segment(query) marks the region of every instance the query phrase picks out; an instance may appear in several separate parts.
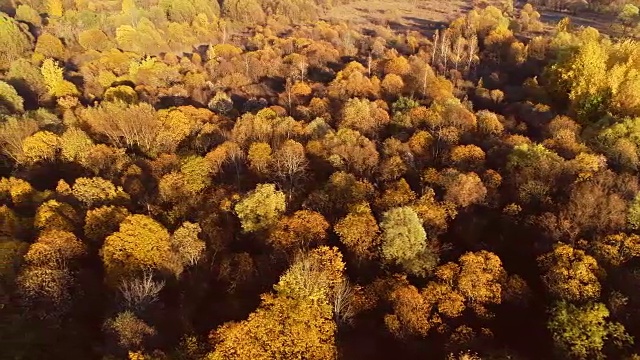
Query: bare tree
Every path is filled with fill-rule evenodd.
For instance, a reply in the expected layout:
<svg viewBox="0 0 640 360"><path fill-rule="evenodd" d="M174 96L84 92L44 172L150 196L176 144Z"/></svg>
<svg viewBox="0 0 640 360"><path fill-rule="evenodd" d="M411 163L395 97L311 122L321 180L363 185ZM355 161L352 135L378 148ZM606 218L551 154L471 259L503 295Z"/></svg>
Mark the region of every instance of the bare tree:
<svg viewBox="0 0 640 360"><path fill-rule="evenodd" d="M437 58L435 57L437 56L438 42L440 35L440 31L438 30L437 29L434 36L432 53L431 60L431 66L435 66Z"/></svg>
<svg viewBox="0 0 640 360"><path fill-rule="evenodd" d="M0 150L6 155L16 161L20 161L23 156L23 151L22 146L24 139L38 131L38 126L36 122L30 119L19 120L11 116L6 122L0 124Z"/></svg>
<svg viewBox="0 0 640 360"><path fill-rule="evenodd" d="M127 308L132 309L142 309L158 300L158 295L165 285L164 281L155 281L151 272L146 272L140 277L127 279L121 282L119 289Z"/></svg>
<svg viewBox="0 0 640 360"><path fill-rule="evenodd" d="M276 151L273 157L273 166L277 177L283 186L288 192L288 196L291 197L293 191L304 177L306 173L305 171L308 164L304 151L304 147L299 143L292 140L289 140L284 143L282 147Z"/></svg>
<svg viewBox="0 0 640 360"><path fill-rule="evenodd" d="M333 312L336 323L340 325L350 324L355 314L355 307L353 302L355 291L353 287L347 279L344 279L340 284L335 287L332 296Z"/></svg>
<svg viewBox="0 0 640 360"><path fill-rule="evenodd" d="M457 72L459 64L459 63L463 61L464 37L460 36L459 36L456 41L454 52L453 56L454 68Z"/></svg>
<svg viewBox="0 0 640 360"><path fill-rule="evenodd" d="M476 35L474 35L476 34L472 35L468 41L467 49L468 53L467 68L467 72L469 72L471 68L471 67L475 61L476 53L478 49L478 39Z"/></svg>
<svg viewBox="0 0 640 360"><path fill-rule="evenodd" d="M305 81L305 77L307 73L308 68L308 64L306 60L307 59L301 59L303 60L297 63L297 67L300 72L300 78L303 83Z"/></svg>
<svg viewBox="0 0 640 360"><path fill-rule="evenodd" d="M450 47L450 43L449 32L445 30L442 35L442 39L440 47L440 56L443 60L443 64L445 75L447 71L447 64Z"/></svg>

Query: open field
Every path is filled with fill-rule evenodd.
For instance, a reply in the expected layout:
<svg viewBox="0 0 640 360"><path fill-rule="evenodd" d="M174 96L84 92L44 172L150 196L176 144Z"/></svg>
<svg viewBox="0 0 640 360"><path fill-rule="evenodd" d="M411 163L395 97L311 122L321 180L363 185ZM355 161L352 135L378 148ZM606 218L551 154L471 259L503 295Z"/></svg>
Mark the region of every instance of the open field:
<svg viewBox="0 0 640 360"><path fill-rule="evenodd" d="M366 1L357 1L344 5L334 7L325 15L325 19L332 19L350 22L351 24L365 28L371 25L388 25L394 30L414 30L427 34L438 28L445 26L451 21L472 9L470 1L458 0L447 1L427 0L404 1L392 0L368 0Z"/></svg>
<svg viewBox="0 0 640 360"><path fill-rule="evenodd" d="M395 0L364 0L334 7L324 15L323 19L345 21L355 26L360 26L363 30L375 25L388 25L392 30L399 31L414 30L429 36L435 29L443 27L451 21L467 12L473 8L472 1L456 0L447 1L433 0L413 0L409 1ZM559 20L565 17L570 17L573 23L578 26L591 26L603 33L609 33L611 24L615 19L610 15L587 12L581 13L575 15L567 12L561 12L539 8L546 31L551 31ZM523 6L523 3L516 6Z"/></svg>

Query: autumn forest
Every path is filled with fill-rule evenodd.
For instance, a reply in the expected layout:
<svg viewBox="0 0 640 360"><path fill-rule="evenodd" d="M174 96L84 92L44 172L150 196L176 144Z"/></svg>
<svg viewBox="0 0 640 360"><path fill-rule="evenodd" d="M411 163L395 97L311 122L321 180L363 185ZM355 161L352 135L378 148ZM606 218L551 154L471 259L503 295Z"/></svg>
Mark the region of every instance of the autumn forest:
<svg viewBox="0 0 640 360"><path fill-rule="evenodd" d="M0 359L209 360L441 359L445 360L554 359L640 359L640 42L640 2L633 0L537 1L529 5L508 0L474 1L452 20L407 27L391 20L365 24L323 17L328 9L349 4L349 0L61 0L1 0L0 16ZM612 19L603 26L587 26L574 19L579 12Z"/></svg>

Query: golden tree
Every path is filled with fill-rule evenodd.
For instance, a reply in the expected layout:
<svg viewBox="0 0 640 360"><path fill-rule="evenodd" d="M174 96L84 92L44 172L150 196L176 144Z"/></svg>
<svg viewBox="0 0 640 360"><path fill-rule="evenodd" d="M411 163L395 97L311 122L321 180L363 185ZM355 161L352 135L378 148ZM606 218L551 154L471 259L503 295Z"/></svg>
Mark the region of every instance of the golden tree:
<svg viewBox="0 0 640 360"><path fill-rule="evenodd" d="M55 230L51 230L41 233L36 242L30 246L28 251L25 255L25 259L30 266L35 266L40 268L63 269L67 267L69 263L80 258L86 254L86 249L83 243L77 239L73 233L67 231Z"/></svg>
<svg viewBox="0 0 640 360"><path fill-rule="evenodd" d="M34 226L41 230L60 230L72 232L76 230L77 225L79 224L81 219L75 209L69 204L55 200L50 200L43 203L37 208L34 221Z"/></svg>
<svg viewBox="0 0 640 360"><path fill-rule="evenodd" d="M51 161L56 159L59 148L60 138L56 135L48 131L39 131L23 140L22 147L22 151L25 163L33 163L41 161Z"/></svg>
<svg viewBox="0 0 640 360"><path fill-rule="evenodd" d="M43 60L46 58L51 58L56 60L63 61L66 59L66 50L61 40L49 33L45 32L39 36L36 43L34 52L35 52L34 56Z"/></svg>
<svg viewBox="0 0 640 360"><path fill-rule="evenodd" d="M102 206L87 211L84 224L84 233L86 237L100 245L105 238L118 230L120 223L126 219L130 214L126 208L114 206Z"/></svg>
<svg viewBox="0 0 640 360"><path fill-rule="evenodd" d="M337 355L334 339L336 330L331 303L331 295L336 287L344 281L342 274L344 267L339 251L335 248L321 247L297 259L291 267L280 279L279 283L274 286L276 294L263 294L260 307L244 321L227 323L211 333L210 338L214 345L214 351L208 354L207 359L212 360L235 358L236 359L256 360L305 358L310 359L334 359Z"/></svg>
<svg viewBox="0 0 640 360"><path fill-rule="evenodd" d="M542 256L538 259L540 266L545 273L543 277L544 282L549 292L557 298L580 302L596 299L599 297L601 289L599 278L602 274L602 271L595 259L582 251L565 244L559 244L549 253Z"/></svg>
<svg viewBox="0 0 640 360"><path fill-rule="evenodd" d="M379 235L380 229L368 203L360 203L352 206L348 214L337 222L334 227L334 231L338 234L342 243L346 246L348 250L360 260L372 259L377 256L377 248L379 245Z"/></svg>
<svg viewBox="0 0 640 360"><path fill-rule="evenodd" d="M114 285L127 276L132 276L145 271L152 270L167 274L180 275L182 271L182 266L173 250L169 233L161 224L145 215L130 215L120 224L119 231L108 236L105 240L101 251L101 255L106 273L107 280Z"/></svg>
<svg viewBox="0 0 640 360"><path fill-rule="evenodd" d="M122 189L117 188L112 182L99 177L95 177L91 178L77 178L72 188L73 196L90 208L97 204L103 204L107 202L112 201L123 195Z"/></svg>
<svg viewBox="0 0 640 360"><path fill-rule="evenodd" d="M268 241L274 248L286 251L295 250L304 250L309 249L318 244L322 244L326 241L329 224L322 215L316 212L307 210L299 210L292 215L280 219L269 235Z"/></svg>

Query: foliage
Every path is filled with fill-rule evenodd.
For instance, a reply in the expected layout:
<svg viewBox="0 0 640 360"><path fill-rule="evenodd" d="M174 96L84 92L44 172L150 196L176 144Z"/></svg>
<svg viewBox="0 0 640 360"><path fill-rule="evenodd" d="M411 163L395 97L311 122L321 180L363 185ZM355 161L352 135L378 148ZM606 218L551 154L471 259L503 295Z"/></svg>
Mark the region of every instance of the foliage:
<svg viewBox="0 0 640 360"><path fill-rule="evenodd" d="M275 224L279 217L284 212L286 207L284 194L276 190L274 184L258 184L255 189L235 205L235 211L241 222L243 231L248 232L252 232L264 230Z"/></svg>
<svg viewBox="0 0 640 360"><path fill-rule="evenodd" d="M132 276L147 270L151 270L166 274L180 275L182 267L172 249L170 236L167 230L160 224L154 220L144 215L129 215L120 225L119 230L106 238L101 250L101 255L107 274L107 279L113 284L128 276Z"/></svg>
<svg viewBox="0 0 640 360"><path fill-rule="evenodd" d="M298 358L302 356L312 359L328 359L337 356L334 341L336 326L333 321L331 307L328 301L328 292L333 283L338 280L343 268L343 264L335 249L319 248L306 257L297 260L281 278L279 283L275 286L276 294L264 294L259 308L244 321L226 323L210 335L215 349L206 359L223 359L231 356L240 359Z"/></svg>
<svg viewBox="0 0 640 360"><path fill-rule="evenodd" d="M637 2L543 0L516 7L511 0L473 2L459 17L429 32L411 29L435 10L424 4L372 4L368 10L348 0L184 0L33 0L3 3L0 20L0 186L0 334L2 353L14 359L319 359L389 357L407 358L446 357L453 359L542 358L624 359L637 357L631 340L638 335L640 227L640 58ZM570 13L556 25L536 5ZM580 11L587 7L597 29L585 27ZM413 6L410 18L392 19ZM616 20L612 27L601 26L602 20ZM210 330L209 343L200 337Z"/></svg>
<svg viewBox="0 0 640 360"><path fill-rule="evenodd" d="M8 69L13 61L26 56L33 48L33 39L29 32L16 21L7 15L2 13L0 16L0 47L4 50L0 56L0 68L4 69Z"/></svg>
<svg viewBox="0 0 640 360"><path fill-rule="evenodd" d="M121 222L125 220L130 214L126 208L114 206L102 206L87 211L84 223L84 233L87 238L99 244L108 236L117 231Z"/></svg>
<svg viewBox="0 0 640 360"><path fill-rule="evenodd" d="M412 274L425 276L437 263L438 257L431 248L427 241L426 233L415 211L409 207L398 207L390 210L384 213L380 226L382 231L381 236L381 258L387 263L399 265Z"/></svg>
<svg viewBox="0 0 640 360"><path fill-rule="evenodd" d="M41 66L41 73L50 95L56 97L62 97L72 95L78 95L79 93L75 85L63 78L64 69L57 64L54 60L47 58L49 59L44 60Z"/></svg>
<svg viewBox="0 0 640 360"><path fill-rule="evenodd" d="M584 251L575 249L568 245L563 244L559 244L553 251L539 258L541 267L545 270L544 281L548 289L554 296L571 301L586 301L595 299L600 295L601 287L598 277L601 271L596 260L592 257L584 253Z"/></svg>
<svg viewBox="0 0 640 360"><path fill-rule="evenodd" d="M377 248L379 244L379 239L378 235L380 231L376 220L372 213L368 203L353 205L351 211L343 218L338 221L334 227L334 231L338 234L342 243L346 246L348 250L354 254L360 259L370 259L375 257Z"/></svg>
<svg viewBox="0 0 640 360"><path fill-rule="evenodd" d="M120 313L112 319L107 320L104 326L111 332L113 332L117 339L119 345L128 350L140 349L146 337L153 336L156 332L156 331L133 313L129 311Z"/></svg>
<svg viewBox="0 0 640 360"><path fill-rule="evenodd" d="M85 204L88 207L92 207L95 205L99 205L114 200L119 196L118 192L123 190L117 189L110 181L97 177L92 178L77 178L72 188L72 192L74 197Z"/></svg>
<svg viewBox="0 0 640 360"><path fill-rule="evenodd" d="M75 230L77 225L81 221L77 212L71 205L64 202L60 202L56 200L50 200L43 203L36 210L34 222L35 227L42 230L48 229L55 230L62 230L71 232Z"/></svg>
<svg viewBox="0 0 640 360"><path fill-rule="evenodd" d="M53 161L57 156L59 145L59 137L53 133L46 131L39 131L23 140L22 147L22 153L26 163L33 163L41 161Z"/></svg>
<svg viewBox="0 0 640 360"><path fill-rule="evenodd" d="M632 343L633 339L626 332L623 326L618 323L607 321L610 313L603 303L590 303L582 306L578 306L562 301L555 305L551 311L548 327L552 333L555 344L568 355L579 359L583 359L603 356L601 352L606 341L610 340L618 346Z"/></svg>
<svg viewBox="0 0 640 360"><path fill-rule="evenodd" d="M19 96L14 87L4 81L0 81L0 108L0 112L5 113L24 112L24 102L23 98Z"/></svg>

